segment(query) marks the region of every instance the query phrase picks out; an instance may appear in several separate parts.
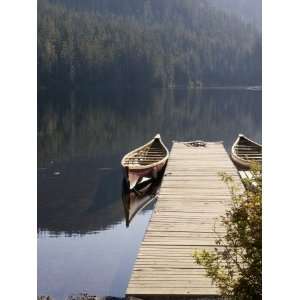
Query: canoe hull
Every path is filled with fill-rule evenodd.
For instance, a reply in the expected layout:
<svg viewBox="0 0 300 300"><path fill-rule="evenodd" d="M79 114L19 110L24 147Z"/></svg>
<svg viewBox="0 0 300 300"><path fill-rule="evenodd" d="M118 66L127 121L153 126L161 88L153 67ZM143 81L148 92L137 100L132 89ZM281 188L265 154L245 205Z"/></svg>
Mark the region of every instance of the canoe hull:
<svg viewBox="0 0 300 300"><path fill-rule="evenodd" d="M129 189L133 189L143 178L147 180L147 178L156 179L160 174L163 170L167 162L169 155L169 151L163 143L159 134L157 134L154 138L144 145L128 153L122 158L121 162L124 172L125 177L127 181Z"/></svg>
<svg viewBox="0 0 300 300"><path fill-rule="evenodd" d="M238 137L234 143L231 150L231 158L234 163L239 170L247 170L251 168L251 165L256 164L261 164L262 154L261 155L262 146L259 144L251 140L242 134L239 134Z"/></svg>
<svg viewBox="0 0 300 300"><path fill-rule="evenodd" d="M161 174L166 164L166 161L164 161L159 164L153 167L146 168L142 169L136 169L128 167L124 168L123 167L125 177L127 180L128 185L130 189L133 189L138 183L141 179L145 177L149 177L155 179L157 179Z"/></svg>
<svg viewBox="0 0 300 300"><path fill-rule="evenodd" d="M246 170L250 169L251 165L252 162L244 160L238 157L235 153L231 153L231 158L235 164L238 168L239 169L248 169Z"/></svg>

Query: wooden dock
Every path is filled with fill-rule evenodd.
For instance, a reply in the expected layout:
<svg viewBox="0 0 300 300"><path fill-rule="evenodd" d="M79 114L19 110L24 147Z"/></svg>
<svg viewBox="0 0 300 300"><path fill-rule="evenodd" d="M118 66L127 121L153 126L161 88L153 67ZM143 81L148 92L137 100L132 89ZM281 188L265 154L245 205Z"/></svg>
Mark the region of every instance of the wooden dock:
<svg viewBox="0 0 300 300"><path fill-rule="evenodd" d="M126 292L127 297L136 297L142 299L184 299L195 298L199 299L218 296L219 292L206 275L205 270L194 262L192 255L193 251L197 249L213 250L216 246L215 241L217 237L223 234L224 230L219 222L220 218L231 203L231 196L228 187L221 179L220 172L225 172L233 177L237 183L241 184L240 178L222 143L208 143L204 146L195 147L174 141L163 179L158 199L138 254Z"/></svg>

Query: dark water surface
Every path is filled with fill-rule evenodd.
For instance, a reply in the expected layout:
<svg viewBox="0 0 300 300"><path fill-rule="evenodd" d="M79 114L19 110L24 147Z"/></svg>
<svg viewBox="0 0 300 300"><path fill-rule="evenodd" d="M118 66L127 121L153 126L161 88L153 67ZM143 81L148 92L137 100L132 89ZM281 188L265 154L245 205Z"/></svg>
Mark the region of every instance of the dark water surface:
<svg viewBox="0 0 300 300"><path fill-rule="evenodd" d="M82 292L99 295L123 296L125 291L136 256L153 208L152 204L136 215L127 229L125 225L123 204L121 200L122 184L122 173L120 167L120 158L129 150L146 142L159 132L169 148L172 140L186 140L201 139L209 141L223 140L228 150L239 132L243 133L261 143L261 91L246 89L225 89L189 90L179 89L177 90L153 90L145 92L103 92L91 91L49 94L41 91L38 96L38 295L51 295L57 300L64 299L69 295Z"/></svg>

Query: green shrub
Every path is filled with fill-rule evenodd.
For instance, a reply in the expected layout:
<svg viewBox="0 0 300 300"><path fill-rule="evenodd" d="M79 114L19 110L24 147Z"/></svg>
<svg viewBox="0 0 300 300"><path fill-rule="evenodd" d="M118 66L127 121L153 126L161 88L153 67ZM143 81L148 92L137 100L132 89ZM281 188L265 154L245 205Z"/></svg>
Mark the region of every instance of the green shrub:
<svg viewBox="0 0 300 300"><path fill-rule="evenodd" d="M241 300L254 299L261 299L262 295L262 191L262 183L261 170L257 165L252 167L253 179L244 180L245 190L239 191L232 178L222 173L222 178L226 182L230 189L232 194L233 205L222 218L222 222L225 228L225 233L224 237L217 239L216 243L219 247L210 252L206 250L202 251L195 251L193 256L197 264L204 266L208 275L220 290L222 296L227 299L237 299Z"/></svg>

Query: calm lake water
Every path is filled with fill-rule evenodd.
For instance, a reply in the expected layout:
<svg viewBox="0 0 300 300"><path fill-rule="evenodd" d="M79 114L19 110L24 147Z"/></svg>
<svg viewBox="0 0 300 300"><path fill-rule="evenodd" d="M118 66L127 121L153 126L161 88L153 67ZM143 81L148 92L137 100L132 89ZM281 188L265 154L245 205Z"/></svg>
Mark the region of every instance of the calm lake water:
<svg viewBox="0 0 300 300"><path fill-rule="evenodd" d="M51 295L56 300L65 299L68 295L84 292L96 295L124 296L126 288L135 259L153 208L153 203L141 211L126 229L122 197L122 174L120 166L120 158L131 149L143 144L159 132L169 148L172 140L185 140L202 139L208 141L224 140L225 148L229 149L238 133L243 133L261 143L261 91L246 89L214 89L192 90L180 89L176 90L153 90L145 92L108 92L90 91L50 94L42 91L38 95L38 295Z"/></svg>

